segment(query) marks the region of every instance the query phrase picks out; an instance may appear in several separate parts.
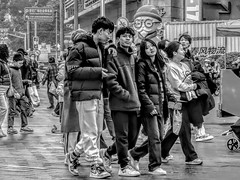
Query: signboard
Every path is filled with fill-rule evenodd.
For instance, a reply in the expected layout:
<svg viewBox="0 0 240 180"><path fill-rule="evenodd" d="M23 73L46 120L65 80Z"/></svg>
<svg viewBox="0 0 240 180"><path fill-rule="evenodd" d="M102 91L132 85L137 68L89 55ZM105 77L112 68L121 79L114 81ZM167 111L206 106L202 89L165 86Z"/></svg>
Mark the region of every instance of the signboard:
<svg viewBox="0 0 240 180"><path fill-rule="evenodd" d="M38 49L39 41L39 37L38 36L34 36L33 39L33 47L36 51Z"/></svg>
<svg viewBox="0 0 240 180"><path fill-rule="evenodd" d="M186 17L186 21L198 21L202 20L201 13L202 15L202 7L201 9L202 4L202 0L186 0L185 3L186 1L185 7L186 11L185 13Z"/></svg>
<svg viewBox="0 0 240 180"><path fill-rule="evenodd" d="M100 0L84 0L84 9L87 9L96 4L100 2Z"/></svg>
<svg viewBox="0 0 240 180"><path fill-rule="evenodd" d="M45 22L52 22L54 18L54 11L52 7L26 7L24 10L24 18L26 21L30 21Z"/></svg>
<svg viewBox="0 0 240 180"><path fill-rule="evenodd" d="M117 20L117 24L116 22L117 26L118 29L122 27L126 27L129 26L129 22L127 18L123 17L119 17Z"/></svg>

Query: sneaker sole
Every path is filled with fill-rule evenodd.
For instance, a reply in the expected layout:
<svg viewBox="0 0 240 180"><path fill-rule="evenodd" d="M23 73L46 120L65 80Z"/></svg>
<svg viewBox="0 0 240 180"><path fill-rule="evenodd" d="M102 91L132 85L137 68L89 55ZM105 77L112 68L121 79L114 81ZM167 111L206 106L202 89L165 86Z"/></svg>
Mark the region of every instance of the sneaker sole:
<svg viewBox="0 0 240 180"><path fill-rule="evenodd" d="M203 163L204 162L198 163L185 162L186 165L202 165Z"/></svg>
<svg viewBox="0 0 240 180"><path fill-rule="evenodd" d="M137 177L141 175L140 173L137 175L130 175L122 174L118 174L119 176L126 177Z"/></svg>
<svg viewBox="0 0 240 180"><path fill-rule="evenodd" d="M214 139L213 135L212 137L203 138L203 139L196 140L196 142L200 142L209 141L213 139Z"/></svg>
<svg viewBox="0 0 240 180"><path fill-rule="evenodd" d="M160 173L148 172L148 174L152 175L156 175L163 176L167 175L167 173Z"/></svg>
<svg viewBox="0 0 240 180"><path fill-rule="evenodd" d="M104 179L112 176L110 175L112 174L107 174L103 176L99 176L91 175L91 173L89 177L91 178L100 179Z"/></svg>

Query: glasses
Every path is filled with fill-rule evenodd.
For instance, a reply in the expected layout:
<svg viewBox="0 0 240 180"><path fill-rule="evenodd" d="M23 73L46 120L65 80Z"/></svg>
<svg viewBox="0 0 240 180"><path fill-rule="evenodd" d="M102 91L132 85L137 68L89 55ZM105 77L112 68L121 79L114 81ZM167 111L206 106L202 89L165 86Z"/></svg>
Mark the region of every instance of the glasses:
<svg viewBox="0 0 240 180"><path fill-rule="evenodd" d="M143 19L139 20L141 19L136 19L134 22L134 26L136 29L140 29L142 26L144 22L145 27L150 28L155 24L153 23L161 23L159 21L155 21L152 19Z"/></svg>

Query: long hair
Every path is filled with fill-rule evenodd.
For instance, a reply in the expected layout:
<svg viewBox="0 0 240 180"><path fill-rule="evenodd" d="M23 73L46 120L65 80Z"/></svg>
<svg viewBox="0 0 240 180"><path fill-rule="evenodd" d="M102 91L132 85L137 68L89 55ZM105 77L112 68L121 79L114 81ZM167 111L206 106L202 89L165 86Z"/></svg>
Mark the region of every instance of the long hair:
<svg viewBox="0 0 240 180"><path fill-rule="evenodd" d="M9 52L8 48L6 44L0 44L0 59L1 59L5 61L7 61L7 60L9 57Z"/></svg>
<svg viewBox="0 0 240 180"><path fill-rule="evenodd" d="M150 59L150 58L146 53L147 42L151 43L155 48L156 48L157 52L155 56L155 62L160 65L161 68L163 68L165 64L165 61L164 63L163 59L160 54L158 48L156 44L153 40L147 38L143 40L142 41L140 45L140 59Z"/></svg>

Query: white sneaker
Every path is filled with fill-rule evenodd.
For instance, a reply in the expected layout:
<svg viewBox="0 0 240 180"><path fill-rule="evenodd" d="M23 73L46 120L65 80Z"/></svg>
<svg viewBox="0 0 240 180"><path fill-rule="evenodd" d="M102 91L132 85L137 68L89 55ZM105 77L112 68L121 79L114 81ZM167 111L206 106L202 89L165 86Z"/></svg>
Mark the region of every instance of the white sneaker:
<svg viewBox="0 0 240 180"><path fill-rule="evenodd" d="M67 156L67 158L68 168L70 173L75 176L78 176L78 171L77 166L78 166L77 162L77 158L73 159L72 159L70 154L68 152L66 156Z"/></svg>
<svg viewBox="0 0 240 180"><path fill-rule="evenodd" d="M206 135L198 136L196 138L196 142L200 142L212 140L214 137L214 136L208 134L204 134Z"/></svg>
<svg viewBox="0 0 240 180"><path fill-rule="evenodd" d="M165 158L162 158L162 163L168 163L169 161L174 159L173 155L170 154L170 155Z"/></svg>
<svg viewBox="0 0 240 180"><path fill-rule="evenodd" d="M118 174L119 176L132 177L136 177L141 175L140 172L135 170L132 166L128 165L126 167L122 168L120 168Z"/></svg>
<svg viewBox="0 0 240 180"><path fill-rule="evenodd" d="M139 161L135 160L134 159L131 155L130 153L130 149L128 152L128 156L130 161L130 165L137 171L139 171Z"/></svg>
<svg viewBox="0 0 240 180"><path fill-rule="evenodd" d="M160 168L158 168L153 171L149 171L149 174L154 175L165 175L168 173L166 171L159 167Z"/></svg>

